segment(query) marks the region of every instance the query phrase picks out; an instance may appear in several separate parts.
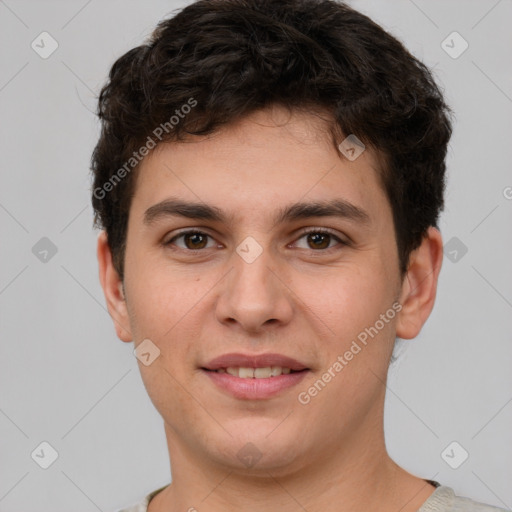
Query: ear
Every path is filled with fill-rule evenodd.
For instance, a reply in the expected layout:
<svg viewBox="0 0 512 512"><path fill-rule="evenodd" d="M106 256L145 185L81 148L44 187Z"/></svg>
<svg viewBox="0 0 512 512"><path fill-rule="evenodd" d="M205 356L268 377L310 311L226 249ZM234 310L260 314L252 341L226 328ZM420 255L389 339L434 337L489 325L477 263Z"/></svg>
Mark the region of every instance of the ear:
<svg viewBox="0 0 512 512"><path fill-rule="evenodd" d="M402 308L397 318L396 329L396 336L405 339L411 339L417 336L432 311L435 300L438 280L443 258L443 246L441 234L437 228L430 227L418 248L411 253L407 272L404 278L400 298Z"/></svg>
<svg viewBox="0 0 512 512"><path fill-rule="evenodd" d="M109 313L114 323L117 335L122 341L128 342L132 341L132 337L127 306L123 291L123 284L113 264L111 251L105 231L101 231L98 237L97 250L97 256L99 267L99 278L105 297Z"/></svg>

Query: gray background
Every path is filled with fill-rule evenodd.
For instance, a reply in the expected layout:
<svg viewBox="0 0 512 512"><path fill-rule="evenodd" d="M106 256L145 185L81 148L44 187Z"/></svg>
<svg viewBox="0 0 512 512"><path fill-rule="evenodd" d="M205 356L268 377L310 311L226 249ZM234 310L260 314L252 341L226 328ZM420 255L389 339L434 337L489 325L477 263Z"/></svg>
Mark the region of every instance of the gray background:
<svg viewBox="0 0 512 512"><path fill-rule="evenodd" d="M1 234L0 297L0 511L107 511L136 502L142 495L171 481L162 421L145 392L131 345L117 340L98 281L90 195L89 158L98 135L95 98L115 58L143 41L160 19L187 1L40 1L0 0L0 131L1 157L0 216ZM418 339L396 346L403 352L390 372L385 421L387 448L396 462L415 474L451 486L459 494L505 508L512 507L512 328L511 216L512 176L510 170L512 146L511 0L367 1L351 2L402 40L413 53L430 65L457 115L448 160L449 180L441 228L445 243L454 237L443 263L436 307ZM42 59L30 46L43 30L49 32L60 46L48 59ZM59 457L48 469L42 469L30 455L44 440L54 447ZM453 470L440 455L455 440L470 454L468 460ZM440 44L455 30L470 44L459 58L450 57ZM43 236L51 240L58 252L44 255L45 241L37 243ZM460 458L461 449L456 447L450 458ZM454 41L452 51L460 49L460 41Z"/></svg>

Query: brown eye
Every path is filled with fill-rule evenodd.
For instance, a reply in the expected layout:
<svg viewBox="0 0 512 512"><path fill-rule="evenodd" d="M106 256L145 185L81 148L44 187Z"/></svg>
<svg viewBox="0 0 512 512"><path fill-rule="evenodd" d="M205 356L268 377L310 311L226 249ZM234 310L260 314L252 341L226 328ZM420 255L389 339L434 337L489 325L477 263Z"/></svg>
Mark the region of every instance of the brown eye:
<svg viewBox="0 0 512 512"><path fill-rule="evenodd" d="M188 234L184 235L185 244L189 249L193 250L197 249L201 249L205 247L207 238L204 234L198 233Z"/></svg>
<svg viewBox="0 0 512 512"><path fill-rule="evenodd" d="M343 247L347 245L347 242L345 242L333 233L324 229L312 229L302 234L298 240L305 239L307 244L302 244L301 248L299 243L299 248L316 250L317 251L326 251L333 249L337 246ZM338 242L333 244L332 242Z"/></svg>
<svg viewBox="0 0 512 512"><path fill-rule="evenodd" d="M163 245L176 245L180 249L193 251L197 250L201 250L207 248L208 239L212 237L205 233L198 231L187 231L179 234L168 241ZM182 239L184 244L177 244L176 241Z"/></svg>
<svg viewBox="0 0 512 512"><path fill-rule="evenodd" d="M314 249L323 249L328 248L331 239L331 235L323 233L311 233L307 234L308 242L311 242L310 247Z"/></svg>

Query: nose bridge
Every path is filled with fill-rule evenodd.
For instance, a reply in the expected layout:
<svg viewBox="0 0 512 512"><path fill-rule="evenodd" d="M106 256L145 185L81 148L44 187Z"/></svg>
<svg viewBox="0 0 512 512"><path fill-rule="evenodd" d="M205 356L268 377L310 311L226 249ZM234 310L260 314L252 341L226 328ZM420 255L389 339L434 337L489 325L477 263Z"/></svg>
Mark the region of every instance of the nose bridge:
<svg viewBox="0 0 512 512"><path fill-rule="evenodd" d="M278 279L275 274L279 272L279 262L274 258L271 250L266 242L258 242L254 237L246 237L237 247L231 256L232 264L234 268L229 274L222 288L217 310L218 320L224 322L231 322L235 321L248 330L256 331L270 320L284 322L289 321L292 310L286 288L283 284L284 279Z"/></svg>
<svg viewBox="0 0 512 512"><path fill-rule="evenodd" d="M261 306L272 301L272 297L274 294L271 278L272 273L269 267L272 267L272 255L268 244L264 246L258 242L252 237L246 237L237 247L232 259L235 268L232 274L230 283L231 293L235 296L239 298L246 307L250 307L250 303Z"/></svg>

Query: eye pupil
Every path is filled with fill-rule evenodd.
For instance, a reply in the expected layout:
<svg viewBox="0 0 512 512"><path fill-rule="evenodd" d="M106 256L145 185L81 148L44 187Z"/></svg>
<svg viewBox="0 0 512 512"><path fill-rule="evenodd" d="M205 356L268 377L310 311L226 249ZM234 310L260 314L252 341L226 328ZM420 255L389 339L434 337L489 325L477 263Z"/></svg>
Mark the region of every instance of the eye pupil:
<svg viewBox="0 0 512 512"><path fill-rule="evenodd" d="M324 248L328 246L329 244L329 236L331 235L320 233L315 233L308 235L311 241L312 239L313 241L314 247L317 248ZM327 241L327 244L325 244L325 241Z"/></svg>
<svg viewBox="0 0 512 512"><path fill-rule="evenodd" d="M189 249L196 249L204 247L204 243L206 239L207 238L203 235L198 233L193 233L184 235L186 242L186 244ZM200 246L202 247L197 247L196 243L201 243L200 239L204 240L203 241L203 245ZM192 239L192 247L190 247L188 241L189 243Z"/></svg>

